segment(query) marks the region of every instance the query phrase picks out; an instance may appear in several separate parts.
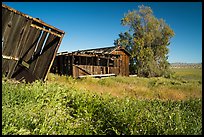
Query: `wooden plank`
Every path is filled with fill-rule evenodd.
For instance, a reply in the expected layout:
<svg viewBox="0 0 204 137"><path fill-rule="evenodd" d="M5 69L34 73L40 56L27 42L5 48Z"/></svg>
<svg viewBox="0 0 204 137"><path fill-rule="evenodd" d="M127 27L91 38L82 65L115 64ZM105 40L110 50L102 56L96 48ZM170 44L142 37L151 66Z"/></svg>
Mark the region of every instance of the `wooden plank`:
<svg viewBox="0 0 204 137"><path fill-rule="evenodd" d="M31 61L32 56L33 58L35 48L36 48L38 41L39 40L41 31L36 29L35 29L31 31L27 41L26 47L27 45L29 48L27 52L25 53L26 55L23 59L24 61L29 62L30 65L32 63L28 61Z"/></svg>
<svg viewBox="0 0 204 137"><path fill-rule="evenodd" d="M5 59L14 60L18 61L19 59L20 58L10 56L2 55L2 58Z"/></svg>
<svg viewBox="0 0 204 137"><path fill-rule="evenodd" d="M74 65L73 67L74 63L74 56L72 54L71 58L71 62L72 70L71 68L72 72L72 76L74 76Z"/></svg>
<svg viewBox="0 0 204 137"><path fill-rule="evenodd" d="M29 20L25 19L24 21L24 25L23 25L20 36L20 40L16 51L15 53L15 57L16 56L20 58L22 57L22 54L25 47L26 41L27 41L30 29L31 20Z"/></svg>
<svg viewBox="0 0 204 137"><path fill-rule="evenodd" d="M1 71L5 74L7 75L5 76L11 78L11 74L9 75L8 76L9 72L12 73L10 71L12 70L12 66L10 65L14 65L19 62L15 60L11 60L3 59L2 57L2 62L3 60L7 61L8 65L4 66L2 64L2 67L8 67L5 69L9 70L5 72Z"/></svg>
<svg viewBox="0 0 204 137"><path fill-rule="evenodd" d="M4 43L3 54L8 56L12 56L12 54L16 47L15 47L18 43L17 44L18 40L19 36L20 36L19 34L21 30L22 26L22 18L20 16L16 16L16 15L9 21L8 25L9 24L8 26L11 28L9 32L7 30L7 34L4 33L4 35L7 35L8 39L7 37L7 42Z"/></svg>
<svg viewBox="0 0 204 137"><path fill-rule="evenodd" d="M34 50L35 47L34 46L36 45L37 41L36 37L38 37L38 35L36 33L38 30L35 29L30 27L30 25L28 31L29 31L25 41L24 40L24 45L20 55L20 58L22 58L22 60L28 61L31 57L30 55L28 58L28 54L32 48Z"/></svg>
<svg viewBox="0 0 204 137"><path fill-rule="evenodd" d="M90 75L92 74L85 68L82 68L88 66L86 65L82 65L84 66L80 65L74 65L75 67L81 70L87 74Z"/></svg>
<svg viewBox="0 0 204 137"><path fill-rule="evenodd" d="M7 64L8 64L9 60L5 59L2 58L2 73L6 75L7 76L8 75L9 67Z"/></svg>
<svg viewBox="0 0 204 137"><path fill-rule="evenodd" d="M64 70L65 68L64 73L66 75L68 75L68 63L67 56L64 56L64 67L65 65Z"/></svg>
<svg viewBox="0 0 204 137"><path fill-rule="evenodd" d="M9 25L9 23L12 19L14 14L11 12L10 12L6 9L2 9L2 36L4 39L5 42L6 40L6 39L4 35L5 35L5 30L6 32L7 28L11 28L11 22Z"/></svg>
<svg viewBox="0 0 204 137"><path fill-rule="evenodd" d="M15 15L11 21L10 24L11 22L11 29L8 42L5 44L4 45L5 47L3 53L4 55L16 57L16 55L15 55L18 51L17 52L18 48L18 47L22 30L25 20L24 18L18 15ZM8 76L10 78L14 71L17 62L13 62L13 63L9 61L8 63L9 67Z"/></svg>
<svg viewBox="0 0 204 137"><path fill-rule="evenodd" d="M41 54L38 58L38 63L37 63L34 71L33 72L34 74L42 79L44 79L44 76L43 75L46 68L46 66L45 66L49 60L47 57L50 55L46 53L50 50L47 49L50 49L52 45L52 44L49 43L52 42L54 38L54 35L50 34L49 35L46 41Z"/></svg>
<svg viewBox="0 0 204 137"><path fill-rule="evenodd" d="M57 64L56 66L57 61L56 63L56 57L55 59L52 66L50 70L50 72L55 74L56 72L56 68Z"/></svg>
<svg viewBox="0 0 204 137"><path fill-rule="evenodd" d="M68 74L71 75L72 75L72 56L68 56L68 63L69 69Z"/></svg>
<svg viewBox="0 0 204 137"><path fill-rule="evenodd" d="M92 57L92 65L93 63L92 68L92 74L94 74L94 65L95 65L94 61L94 57Z"/></svg>
<svg viewBox="0 0 204 137"><path fill-rule="evenodd" d="M48 34L47 32L42 32L41 31L42 35L40 38L39 43L35 46L37 47L34 53L31 66L31 70L35 71L34 70L36 69L37 63L39 59L40 53L42 49L44 41L45 41L46 37Z"/></svg>
<svg viewBox="0 0 204 137"><path fill-rule="evenodd" d="M78 76L79 78L90 77L105 77L116 76L116 74L102 74L98 75L88 75Z"/></svg>
<svg viewBox="0 0 204 137"><path fill-rule="evenodd" d="M44 81L46 80L51 67L53 62L58 50L64 36L64 33L60 35L62 36L59 38L60 37L56 38L56 45L54 45L52 51L53 53L51 57L51 62L49 64L47 71L46 70ZM53 30L51 31L56 31L57 33L57 30Z"/></svg>
<svg viewBox="0 0 204 137"><path fill-rule="evenodd" d="M56 52L56 50L59 45L58 45L60 38L55 36L51 34L50 34L43 49L42 54L40 55L38 63L35 70L34 69L34 74L35 74L44 80L52 64L52 62L50 62L54 59L54 55Z"/></svg>
<svg viewBox="0 0 204 137"><path fill-rule="evenodd" d="M51 31L47 29L41 27L34 24L31 24L31 27L33 27L37 29L41 30L54 35L60 37L61 37L61 35Z"/></svg>
<svg viewBox="0 0 204 137"><path fill-rule="evenodd" d="M22 52L23 48L24 50L24 45L27 39L27 37L29 33L31 21L26 19L27 18L21 17L22 21L21 27L20 25L17 26L21 28L19 32L21 32L17 35L19 36L18 38L18 42L16 46L14 47L16 48L13 53L13 56L19 57L19 59Z"/></svg>
<svg viewBox="0 0 204 137"><path fill-rule="evenodd" d="M48 33L43 31L42 33L42 37L41 35L40 40L37 46L37 48L35 52L35 55L38 56L39 56L41 51L42 51L43 45L47 35L48 35Z"/></svg>
<svg viewBox="0 0 204 137"><path fill-rule="evenodd" d="M35 38L34 34L32 35L33 31L35 34L35 32L31 27L30 29L30 25L32 21L25 18L26 19L25 22L23 29L22 36L21 34L21 39L19 44L17 52L15 53L17 57L18 55L20 59L21 57L21 61L18 64L18 65L27 67L27 70L30 66L30 64L29 64L23 60L27 59L26 58L26 56L28 61L29 57L27 56L27 52L28 53L30 49L34 49L36 47L33 47L32 43L33 35ZM18 76L16 77L22 76L23 78L22 74L26 74L24 72L24 67L16 67L15 69L12 77ZM24 79L27 81L29 81L34 78L25 79L28 77L24 77ZM29 72L31 71L30 69ZM23 72L21 72L22 70ZM20 63L22 64L19 64ZM25 64L27 65L24 65Z"/></svg>
<svg viewBox="0 0 204 137"><path fill-rule="evenodd" d="M68 56L65 56L65 75L68 75L69 68L68 63Z"/></svg>
<svg viewBox="0 0 204 137"><path fill-rule="evenodd" d="M62 73L64 76L65 72L65 56L62 56Z"/></svg>
<svg viewBox="0 0 204 137"><path fill-rule="evenodd" d="M47 78L47 76L49 72L51 67L56 55L58 49L61 43L62 39L64 35L63 36L63 33L61 37L57 37L55 36L53 40L48 44L48 47L45 46L43 50L46 48L47 54L44 55L47 56L46 64L45 65L45 69L42 75L43 80L45 81ZM51 49L50 47L51 45Z"/></svg>
<svg viewBox="0 0 204 137"><path fill-rule="evenodd" d="M107 68L106 73L109 74L109 61L110 57L108 55L107 64Z"/></svg>
<svg viewBox="0 0 204 137"><path fill-rule="evenodd" d="M34 18L26 14L23 14L23 13L12 8L3 4L2 3L2 8L4 8L14 13L22 16L26 18L34 21L45 26L50 28L61 33L61 34L65 34L65 32L50 25L46 23L39 19Z"/></svg>
<svg viewBox="0 0 204 137"><path fill-rule="evenodd" d="M13 74L11 78L15 78L16 80L21 81L25 79L27 83L28 82L32 82L37 79L38 79L34 74L33 76L31 71L30 73L30 70L22 65L20 63L16 68L16 73L14 75Z"/></svg>
<svg viewBox="0 0 204 137"><path fill-rule="evenodd" d="M3 42L2 53L3 55L7 44L7 42L10 34L11 28L11 24L13 16L13 13L7 12L8 11L4 12L3 16L2 17L2 36ZM2 73L7 74L8 74L9 70L9 60L6 59L2 59ZM9 18L6 18L7 17Z"/></svg>
<svg viewBox="0 0 204 137"><path fill-rule="evenodd" d="M21 58L21 55L25 45L25 43L27 39L29 33L31 21L27 19L22 17L23 19L23 25L21 29L19 40L17 47L16 45L16 50L14 50L13 56L15 56L19 58ZM29 68L29 64L28 64L25 62L21 60L19 60L19 62L15 64L12 74L13 76L16 72L16 69L18 64L21 63L22 63L22 65L27 67L28 68Z"/></svg>
<svg viewBox="0 0 204 137"><path fill-rule="evenodd" d="M60 74L60 56L58 56L57 61L58 65L57 63L58 67L57 65L58 69L58 74Z"/></svg>
<svg viewBox="0 0 204 137"><path fill-rule="evenodd" d="M52 66L52 68L50 72L53 73L57 74L58 72L58 68L59 70L58 65L58 58L60 57L56 56Z"/></svg>
<svg viewBox="0 0 204 137"><path fill-rule="evenodd" d="M59 74L62 75L63 73L63 56L59 56Z"/></svg>
<svg viewBox="0 0 204 137"><path fill-rule="evenodd" d="M4 54L3 50L4 52L6 47L6 46L9 39L11 28L11 22L14 14L9 12L8 11L7 9L6 12L5 11L2 17L2 36L3 42L2 46L3 44L2 50L2 54ZM2 73L8 74L9 69L9 65L7 64L9 64L9 60L3 59L2 60Z"/></svg>
<svg viewBox="0 0 204 137"><path fill-rule="evenodd" d="M60 75L64 74L63 73L63 56L60 56Z"/></svg>
<svg viewBox="0 0 204 137"><path fill-rule="evenodd" d="M73 64L73 77L76 78L79 76L79 68Z"/></svg>
<svg viewBox="0 0 204 137"><path fill-rule="evenodd" d="M42 30L55 35L59 38L56 40L53 36L53 40L48 38L47 43L49 40L50 44L49 42L43 49L43 53L42 54L44 58L43 60L45 64L46 65L39 69L41 69L42 76L37 78L41 78L44 79L47 75L49 69L50 71L51 65L49 64L52 64L54 60L54 57L60 45L64 32L41 21L28 16L13 9L9 7L5 6L2 5L2 23L3 21L2 28L2 34L3 44L2 51L3 55L7 55L6 56L2 56L6 59L2 59L2 64L3 66L2 71L4 72L8 72L8 77L13 77L18 76L25 77L22 75L24 75L28 72L35 77L33 71L35 68L40 66L36 66L36 62L39 54L41 50L44 40L45 32L41 37L40 33ZM9 59L16 59L18 56L18 61L8 60ZM17 67L18 62L22 64ZM7 56L10 56L14 58L7 58ZM29 71L24 70L24 67L29 69L26 69ZM14 75L13 76L13 72L18 72ZM42 27L47 25L47 28ZM47 29L52 28L49 30ZM33 25L30 24L33 23Z"/></svg>

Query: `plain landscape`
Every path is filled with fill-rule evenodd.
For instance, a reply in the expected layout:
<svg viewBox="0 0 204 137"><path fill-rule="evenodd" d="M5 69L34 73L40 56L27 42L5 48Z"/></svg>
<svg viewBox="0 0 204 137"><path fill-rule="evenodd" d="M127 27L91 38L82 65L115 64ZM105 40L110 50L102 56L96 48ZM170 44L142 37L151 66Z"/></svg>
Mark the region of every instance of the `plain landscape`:
<svg viewBox="0 0 204 137"><path fill-rule="evenodd" d="M55 74L49 73L47 82L36 81L33 83L21 83L2 77L2 134L15 134L19 135L23 134L54 135L85 135L89 134L115 135L178 135L202 135L202 68L196 67L173 67L172 70L174 73L171 78L155 77L150 78L136 77L121 77L121 76L97 79L89 77L80 79L75 79L69 76L60 76Z"/></svg>
<svg viewBox="0 0 204 137"><path fill-rule="evenodd" d="M9 135L202 135L202 56L201 49L202 7L201 3L136 3L78 3L16 3L4 2L2 6L2 135Z"/></svg>

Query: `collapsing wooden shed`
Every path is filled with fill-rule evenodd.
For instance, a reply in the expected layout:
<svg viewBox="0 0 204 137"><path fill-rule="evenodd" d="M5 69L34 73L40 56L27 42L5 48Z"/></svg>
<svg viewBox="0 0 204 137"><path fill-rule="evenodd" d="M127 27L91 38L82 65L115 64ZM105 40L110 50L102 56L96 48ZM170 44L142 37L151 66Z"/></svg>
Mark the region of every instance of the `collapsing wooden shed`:
<svg viewBox="0 0 204 137"><path fill-rule="evenodd" d="M45 81L48 73L49 72L61 42L64 35L64 32L36 18L31 17L18 11L3 4L2 5L2 73L6 75L9 78L14 78L19 81L24 80L28 82L32 82L37 79L41 79L41 80Z"/></svg>
<svg viewBox="0 0 204 137"><path fill-rule="evenodd" d="M76 78L85 76L89 75L94 76L103 76L114 75L129 76L129 57L130 55L128 51L127 51L123 48L119 46L115 47L115 46L111 47L101 48L96 49L82 50L69 53L70 52L65 52L57 53L52 67L51 70L52 73L56 73L62 75L68 75L72 76Z"/></svg>

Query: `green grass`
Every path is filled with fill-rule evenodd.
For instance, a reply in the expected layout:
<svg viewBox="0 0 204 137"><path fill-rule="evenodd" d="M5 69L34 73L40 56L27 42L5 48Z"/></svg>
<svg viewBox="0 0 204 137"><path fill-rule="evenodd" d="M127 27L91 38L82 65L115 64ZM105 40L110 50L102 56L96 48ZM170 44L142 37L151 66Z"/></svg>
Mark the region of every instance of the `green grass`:
<svg viewBox="0 0 204 137"><path fill-rule="evenodd" d="M70 77L62 76L55 75L50 73L48 79L49 77L48 82L55 83L57 82L58 84L65 85L68 87L73 87L78 90L85 90L99 94L110 94L113 96L123 98L127 96L130 97L140 99L152 99L169 100L167 99L176 100L184 100L192 98L201 98L202 96L202 80L197 78L193 79L185 79L184 75L179 76L178 72L175 72L171 79L164 78L160 77L151 78L131 77L122 77L120 76L101 79L88 78L78 79L74 79ZM194 73L198 73L200 78L203 74L199 72L195 71L191 71Z"/></svg>
<svg viewBox="0 0 204 137"><path fill-rule="evenodd" d="M49 74L49 79L45 83L38 81L31 84L21 83L17 83L4 77L2 79L2 135L20 135L24 134L35 135L109 135L121 135L202 135L202 80L199 84L199 77L189 79L184 76L179 78L178 70L174 79L155 78L121 77L114 77L103 79L95 79L91 78L79 79L74 79L70 77ZM182 98L181 94L187 96ZM190 71L196 73L198 72ZM202 79L202 74L200 74Z"/></svg>
<svg viewBox="0 0 204 137"><path fill-rule="evenodd" d="M173 68L175 69L171 69L175 72L175 76L189 81L197 81L195 80L200 81L202 82L202 69L200 68Z"/></svg>

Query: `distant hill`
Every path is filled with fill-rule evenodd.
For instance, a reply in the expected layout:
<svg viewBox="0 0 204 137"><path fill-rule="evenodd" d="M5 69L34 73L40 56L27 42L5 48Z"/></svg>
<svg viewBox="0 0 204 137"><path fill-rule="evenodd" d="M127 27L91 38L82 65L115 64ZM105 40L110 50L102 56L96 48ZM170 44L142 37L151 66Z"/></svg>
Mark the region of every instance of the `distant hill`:
<svg viewBox="0 0 204 137"><path fill-rule="evenodd" d="M202 63L170 63L171 67L174 68L202 68Z"/></svg>

